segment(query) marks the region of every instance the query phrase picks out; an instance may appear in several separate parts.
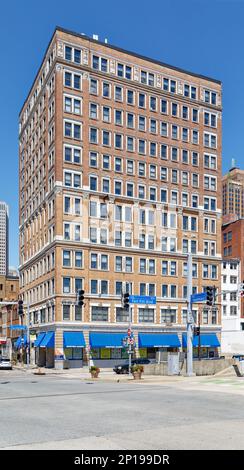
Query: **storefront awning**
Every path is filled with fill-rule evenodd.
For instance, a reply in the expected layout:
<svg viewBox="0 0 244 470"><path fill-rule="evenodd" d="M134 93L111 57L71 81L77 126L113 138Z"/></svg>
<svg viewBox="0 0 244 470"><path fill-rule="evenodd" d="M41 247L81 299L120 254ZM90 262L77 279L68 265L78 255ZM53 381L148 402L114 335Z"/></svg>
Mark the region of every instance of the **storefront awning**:
<svg viewBox="0 0 244 470"><path fill-rule="evenodd" d="M42 341L39 347L44 348L54 348L54 332L47 332L42 340Z"/></svg>
<svg viewBox="0 0 244 470"><path fill-rule="evenodd" d="M84 337L83 332L72 331L68 331L63 333L63 336L64 348L83 348L86 346Z"/></svg>
<svg viewBox="0 0 244 470"><path fill-rule="evenodd" d="M90 347L93 348L123 348L123 339L127 336L127 332L121 333L115 333L91 332L89 335L90 343Z"/></svg>
<svg viewBox="0 0 244 470"><path fill-rule="evenodd" d="M172 348L170 347L177 348L181 346L181 344L179 338L177 334L157 333L139 333L139 348L152 348L161 347L168 348L166 347Z"/></svg>
<svg viewBox="0 0 244 470"><path fill-rule="evenodd" d="M216 334L210 333L208 334L200 334L200 347L220 347L220 343ZM182 339L183 348L186 348L187 346L187 334L183 332ZM193 341L193 347L198 347L199 343L199 336L194 336Z"/></svg>
<svg viewBox="0 0 244 470"><path fill-rule="evenodd" d="M41 343L44 338L46 334L45 332L40 332L38 336L34 343L34 347L40 347Z"/></svg>
<svg viewBox="0 0 244 470"><path fill-rule="evenodd" d="M22 346L26 346L27 344L27 336L26 333L23 337L21 336L20 335L14 344L16 348L17 349L18 349Z"/></svg>

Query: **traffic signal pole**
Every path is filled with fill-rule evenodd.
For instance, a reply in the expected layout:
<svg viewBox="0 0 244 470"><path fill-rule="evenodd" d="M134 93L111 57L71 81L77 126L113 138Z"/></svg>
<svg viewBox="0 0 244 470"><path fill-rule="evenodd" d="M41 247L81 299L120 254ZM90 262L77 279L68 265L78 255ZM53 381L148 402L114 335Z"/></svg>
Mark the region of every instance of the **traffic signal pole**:
<svg viewBox="0 0 244 470"><path fill-rule="evenodd" d="M131 368L132 358L132 349L131 340L129 343L129 351L128 349L129 355L129 378L131 373L132 374ZM129 306L129 319L128 328L131 332L131 309Z"/></svg>
<svg viewBox="0 0 244 470"><path fill-rule="evenodd" d="M192 254L188 252L187 273L187 328L187 352L186 375L189 376L193 376L193 347L192 343L193 331L192 304L191 300L192 290Z"/></svg>
<svg viewBox="0 0 244 470"><path fill-rule="evenodd" d="M27 317L26 321L27 333L27 359L26 357L27 364L27 368L29 368L30 364L30 355L31 351L30 338L30 307L28 302L27 307Z"/></svg>

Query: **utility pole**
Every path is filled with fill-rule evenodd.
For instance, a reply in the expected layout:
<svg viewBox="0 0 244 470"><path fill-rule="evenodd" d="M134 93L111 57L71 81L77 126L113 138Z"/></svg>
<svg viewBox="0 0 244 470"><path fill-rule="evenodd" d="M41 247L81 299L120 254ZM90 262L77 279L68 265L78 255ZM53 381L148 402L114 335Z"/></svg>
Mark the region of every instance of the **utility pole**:
<svg viewBox="0 0 244 470"><path fill-rule="evenodd" d="M200 344L201 339L199 338L201 338L200 333L200 328L201 322L200 315L201 313L199 308L198 317L198 326L199 328L198 332L199 330L198 341L198 359L200 362L200 352L201 342Z"/></svg>
<svg viewBox="0 0 244 470"><path fill-rule="evenodd" d="M27 363L27 368L29 368L30 364L30 347L31 349L30 340L30 307L28 302L27 307L27 322L26 320L27 326L27 359L26 357Z"/></svg>
<svg viewBox="0 0 244 470"><path fill-rule="evenodd" d="M130 331L129 346L129 375L129 377L132 372L131 371L132 355L131 335L131 309L129 306L129 319L128 330L128 334ZM129 335L128 336L129 338Z"/></svg>
<svg viewBox="0 0 244 470"><path fill-rule="evenodd" d="M193 351L192 338L193 334L192 327L193 327L192 308L191 298L192 292L192 254L188 252L187 275L187 329L187 354L186 375L189 376L193 376Z"/></svg>

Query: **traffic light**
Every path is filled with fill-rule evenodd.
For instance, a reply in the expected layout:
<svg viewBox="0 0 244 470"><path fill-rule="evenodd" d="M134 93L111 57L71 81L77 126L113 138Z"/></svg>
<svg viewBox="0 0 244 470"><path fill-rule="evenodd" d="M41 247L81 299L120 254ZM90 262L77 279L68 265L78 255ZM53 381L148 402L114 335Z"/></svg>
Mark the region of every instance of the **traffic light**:
<svg viewBox="0 0 244 470"><path fill-rule="evenodd" d="M77 293L77 306L82 307L84 304L84 295L85 291L83 289L79 289Z"/></svg>
<svg viewBox="0 0 244 470"><path fill-rule="evenodd" d="M206 288L206 292L207 296L206 303L208 306L213 306L214 302L214 288L209 286L207 287Z"/></svg>
<svg viewBox="0 0 244 470"><path fill-rule="evenodd" d="M127 292L128 293L124 293L122 296L122 305L125 310L129 310L129 298L130 294Z"/></svg>
<svg viewBox="0 0 244 470"><path fill-rule="evenodd" d="M200 336L200 328L201 327L198 326L194 327L194 336Z"/></svg>
<svg viewBox="0 0 244 470"><path fill-rule="evenodd" d="M19 316L23 316L24 314L23 304L23 300L19 299L21 300L18 300L18 314Z"/></svg>

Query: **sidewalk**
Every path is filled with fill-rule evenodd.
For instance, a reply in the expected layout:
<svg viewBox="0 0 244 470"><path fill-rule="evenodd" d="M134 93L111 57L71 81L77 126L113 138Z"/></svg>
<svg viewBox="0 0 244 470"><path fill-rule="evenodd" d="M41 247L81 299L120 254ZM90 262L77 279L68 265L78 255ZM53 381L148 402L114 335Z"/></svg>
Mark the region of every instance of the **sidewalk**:
<svg viewBox="0 0 244 470"><path fill-rule="evenodd" d="M58 376L63 378L72 379L79 379L86 381L101 382L128 383L153 384L157 384L169 382L180 382L185 381L190 379L183 376L165 376L147 375L143 375L141 380L135 380L131 375L129 378L128 374L116 374L110 369L100 369L99 379L92 379L88 367L79 368L75 369L54 369L38 368L35 366L30 366L29 370L26 366L18 365L13 367L13 369L29 374L38 375L38 371L41 372L40 376ZM191 377L191 379L195 379L195 377Z"/></svg>

